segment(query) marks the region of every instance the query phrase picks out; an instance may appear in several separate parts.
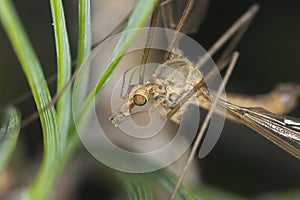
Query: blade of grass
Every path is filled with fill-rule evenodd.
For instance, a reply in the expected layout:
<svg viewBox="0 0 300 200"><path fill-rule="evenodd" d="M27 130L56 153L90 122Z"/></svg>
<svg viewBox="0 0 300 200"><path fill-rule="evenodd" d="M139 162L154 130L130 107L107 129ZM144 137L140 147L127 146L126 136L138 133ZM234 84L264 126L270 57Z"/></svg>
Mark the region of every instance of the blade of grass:
<svg viewBox="0 0 300 200"><path fill-rule="evenodd" d="M91 30L90 22L91 18L90 17L90 0L80 0L79 3L79 33L78 46L79 44L78 51L78 57L82 57L76 62L79 66L83 61L90 51L91 47L91 33L90 28ZM62 153L61 159L57 161L59 163L57 168L55 169L56 173L57 174L53 174L53 180L56 180L55 179L71 155L76 146L77 142L77 137L70 137L72 138L67 138L67 144ZM43 185L43 181L38 184ZM73 121L71 121L71 124L73 124ZM73 134L73 136L77 135ZM48 190L50 189L49 187Z"/></svg>
<svg viewBox="0 0 300 200"><path fill-rule="evenodd" d="M90 0L79 0L79 27L78 34L79 32L78 45L77 64L76 68L79 69L84 60L90 52L91 48L91 21L90 4Z"/></svg>
<svg viewBox="0 0 300 200"><path fill-rule="evenodd" d="M20 115L18 111L14 108L12 107L8 107L3 113L3 117L1 122L0 133L0 174L5 167L9 160L12 154L18 139L20 128Z"/></svg>
<svg viewBox="0 0 300 200"><path fill-rule="evenodd" d="M78 48L78 52L77 67L76 65L77 71L81 66L81 65L84 60L88 55L91 49L91 19L90 4L90 0L79 0L78 8L79 10L79 21ZM74 123L74 121L73 120L71 124L71 128L69 131L69 135L68 135L66 148L64 150L61 162L60 163L60 168L64 168L63 167L71 155L75 148L77 144L78 140ZM87 80L82 79L80 82L81 91L86 88ZM84 77L87 78L89 77Z"/></svg>
<svg viewBox="0 0 300 200"><path fill-rule="evenodd" d="M71 61L69 41L67 31L64 12L63 5L61 0L50 0L51 9L54 28L55 43L56 48L57 64L58 73L57 80L57 91L60 91L69 80L71 76ZM71 87L67 87L61 96L58 101L57 106L57 112L59 125L61 133L60 136L60 150L63 151L66 143L67 135L69 127L71 115Z"/></svg>
<svg viewBox="0 0 300 200"><path fill-rule="evenodd" d="M131 174L116 172L118 173L115 173L117 178L121 183L128 194L132 200L151 200L153 199L151 191L147 183L146 184L147 180L143 175L137 174Z"/></svg>
<svg viewBox="0 0 300 200"><path fill-rule="evenodd" d="M38 110L41 110L51 102L51 96L41 67L39 61L23 28L15 9L10 0L0 0L0 18L3 26L7 34L24 71L32 92ZM33 184L24 196L26 199L43 199L52 185L55 178L56 170L59 163L59 129L57 121L57 116L54 108L52 106L40 115L40 119L43 131L44 153L41 167L37 176ZM36 184L38 183L44 183L42 184Z"/></svg>
<svg viewBox="0 0 300 200"><path fill-rule="evenodd" d="M156 183L160 185L162 189L166 192L168 196L170 196L176 183L177 179L164 170L160 170L160 171L155 172L148 175L150 179L154 180L155 182ZM179 189L177 194L176 199L185 200L198 200L198 197L193 194L189 188L184 185L181 185Z"/></svg>
<svg viewBox="0 0 300 200"><path fill-rule="evenodd" d="M90 4L90 0L79 0L79 8L78 6L79 12L79 24L78 37L79 35L78 42L78 53L76 70L78 71L82 64L85 58L87 57L91 50L91 21ZM79 87L78 92L79 93L76 97L76 101L79 102L84 102L85 95L87 90L89 79L89 69L85 69L88 70L88 71L77 78L78 86ZM74 100L73 98L73 102L74 104Z"/></svg>

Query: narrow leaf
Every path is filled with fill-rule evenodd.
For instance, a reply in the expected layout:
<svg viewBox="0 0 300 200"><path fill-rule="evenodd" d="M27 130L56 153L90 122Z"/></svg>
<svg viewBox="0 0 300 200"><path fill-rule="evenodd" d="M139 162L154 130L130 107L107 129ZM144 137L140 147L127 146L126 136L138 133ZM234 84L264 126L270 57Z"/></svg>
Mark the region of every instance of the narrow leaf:
<svg viewBox="0 0 300 200"><path fill-rule="evenodd" d="M77 65L77 69L80 67L83 61L87 56L90 52L91 48L91 21L90 4L90 0L79 0L79 27L78 34L79 32L78 45Z"/></svg>
<svg viewBox="0 0 300 200"><path fill-rule="evenodd" d="M0 19L13 47L16 54L22 66L24 72L29 83L36 105L38 110L41 110L49 104L51 100L51 96L43 73L38 59L20 21L15 9L10 0L0 0ZM43 162L38 175L30 189L24 198L35 199L44 199L53 183L57 173L59 153L59 131L55 109L52 106L41 114L40 115L40 119L43 131L44 151Z"/></svg>
<svg viewBox="0 0 300 200"><path fill-rule="evenodd" d="M77 67L76 65L77 70L80 68L85 58L87 57L91 50L91 15L90 0L79 0L78 9L79 7L79 29L78 40ZM66 160L71 154L76 145L78 140L76 132L73 123L72 126L69 132L68 144L67 145L65 153L64 160ZM86 90L88 82L88 73L87 73L80 77L79 92L85 93L84 91ZM78 98L82 98L85 96L83 95L78 95Z"/></svg>
<svg viewBox="0 0 300 200"><path fill-rule="evenodd" d="M71 61L69 41L68 36L65 19L62 1L60 0L50 0L54 28L55 42L56 46L57 66L58 71L57 84L57 91L60 91L69 80L71 76ZM71 89L69 86L63 93L61 97L59 98L57 106L57 114L61 132L60 137L60 150L63 151L66 141L68 131L71 117Z"/></svg>
<svg viewBox="0 0 300 200"><path fill-rule="evenodd" d="M91 47L91 21L90 4L90 0L79 0L79 6L78 4L79 14L79 20L78 49L77 65L76 67L78 71L84 60L88 55L90 53ZM77 85L79 88L75 91L78 91L78 95L76 95L76 99L77 100L73 99L73 103L76 102L84 102L85 95L87 90L89 79L89 69L85 69L88 70L88 71L77 78Z"/></svg>

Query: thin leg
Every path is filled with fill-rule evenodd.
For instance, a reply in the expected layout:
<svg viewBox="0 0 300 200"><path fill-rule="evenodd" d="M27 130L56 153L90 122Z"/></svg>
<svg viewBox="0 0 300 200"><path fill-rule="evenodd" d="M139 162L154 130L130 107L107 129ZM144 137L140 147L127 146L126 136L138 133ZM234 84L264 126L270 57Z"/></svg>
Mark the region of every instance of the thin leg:
<svg viewBox="0 0 300 200"><path fill-rule="evenodd" d="M123 99L121 98L126 98L128 93L129 93L129 88L133 79L134 74L136 73L137 69L134 69L134 70L131 68L127 70L123 73L122 85L120 93L120 98ZM127 77L129 77L128 85L126 86L125 87L126 83ZM132 69L133 71L130 75L129 73Z"/></svg>
<svg viewBox="0 0 300 200"><path fill-rule="evenodd" d="M28 90L29 91L26 91L22 94L16 98L14 100L10 101L9 105L17 105L21 103L26 100L32 96L32 92ZM46 80L48 85L52 84L56 80L57 76L56 74L52 74L51 76L46 79L48 80ZM2 106L4 107L8 106L7 104L6 106Z"/></svg>
<svg viewBox="0 0 300 200"><path fill-rule="evenodd" d="M167 3L161 3L161 7L163 22L164 27L169 29L173 29L173 31L176 27L176 23L174 17L172 6L171 5L169 0Z"/></svg>
<svg viewBox="0 0 300 200"><path fill-rule="evenodd" d="M164 25L165 28L171 29L175 30L177 22L179 21L182 16L183 11L187 4L187 1L183 0L166 0L160 4L161 6ZM197 32L205 17L207 8L209 3L209 0L199 0L195 2L195 3L188 18L184 24L184 28L180 31L183 33L193 33Z"/></svg>
<svg viewBox="0 0 300 200"><path fill-rule="evenodd" d="M230 54L230 53L234 48L240 39L243 34L241 34L245 31L243 29L247 27L247 24L250 24L251 20L252 20L259 9L259 5L257 4L252 5L249 10L243 15L225 32L212 46L208 51L209 52L205 56L200 58L196 65L196 66L200 67L211 57L213 57L216 52L235 34L241 29L242 29L240 33L238 34L237 34L236 38L232 40L228 47L223 54L222 57L226 57L226 54Z"/></svg>
<svg viewBox="0 0 300 200"><path fill-rule="evenodd" d="M243 24L241 24L241 25L224 51L218 60L217 64L218 63L222 61L222 60L230 54L231 54L238 44L247 30L249 26L254 18L256 13L253 13L247 21Z"/></svg>
<svg viewBox="0 0 300 200"><path fill-rule="evenodd" d="M154 11L152 15L150 23L150 27L151 27L148 32L147 39L145 47L142 58L141 65L142 65L140 70L139 79L139 84L143 84L144 83L144 79L145 65L147 62L150 51L150 50L149 46L151 45L153 37L154 31L152 28L156 26L157 24L159 14L160 6L160 2L159 0Z"/></svg>
<svg viewBox="0 0 300 200"><path fill-rule="evenodd" d="M198 135L197 136L191 151L188 157L187 161L180 174L175 187L170 198L172 200L174 200L176 196L178 190L180 186L181 185L193 158L200 143L206 129L209 123L211 117L217 105L218 101L225 86L233 70L239 56L238 52L234 52L228 68L225 75L222 83L218 89L215 100L214 100L212 105L207 115L206 116L202 126Z"/></svg>
<svg viewBox="0 0 300 200"><path fill-rule="evenodd" d="M185 8L181 18L180 19L176 27L175 33L169 45L167 53L166 52L164 60L167 60L169 57L171 53L172 48L174 47L175 43L176 42L180 32L181 32L186 21L192 9L194 4L195 4L195 0L189 0Z"/></svg>
<svg viewBox="0 0 300 200"><path fill-rule="evenodd" d="M21 124L21 128L25 127L26 126L32 122L39 117L39 115L43 113L45 111L54 105L62 95L65 90L74 82L76 78L83 68L80 68L76 71L75 71L70 80L56 93L52 99L45 107L38 111L31 114L30 116L23 120L23 122Z"/></svg>
<svg viewBox="0 0 300 200"><path fill-rule="evenodd" d="M201 57L196 65L198 67L200 67L211 57L233 36L236 34L236 35L233 39L229 45L225 50L221 56L221 58L226 57L227 57L235 47L239 41L254 17L260 7L256 4L255 4L249 8L247 12L240 17L220 38L220 39L216 41L208 51L208 53L203 57ZM172 116L181 106L186 101L194 94L191 92L185 96L181 102L174 106L172 110L167 114L167 118L173 117ZM221 65L222 67L224 63L224 59L223 59L217 63L219 70ZM198 85L199 88L203 85ZM196 87L194 89L198 90ZM225 59L225 63L227 62Z"/></svg>

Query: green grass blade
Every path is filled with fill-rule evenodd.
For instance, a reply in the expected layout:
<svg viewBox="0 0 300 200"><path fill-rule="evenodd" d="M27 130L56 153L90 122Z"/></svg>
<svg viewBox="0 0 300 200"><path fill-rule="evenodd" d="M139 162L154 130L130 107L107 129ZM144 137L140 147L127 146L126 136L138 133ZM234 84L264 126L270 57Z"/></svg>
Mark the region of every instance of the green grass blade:
<svg viewBox="0 0 300 200"><path fill-rule="evenodd" d="M176 184L176 178L167 173L166 171L162 170L157 172L151 173L147 176L150 176L148 177L155 181L155 183L159 184L164 191L166 192L168 196L171 196L171 194ZM199 199L196 195L192 193L190 189L183 185L181 185L179 189L177 194L176 199L181 200L197 200Z"/></svg>
<svg viewBox="0 0 300 200"><path fill-rule="evenodd" d="M83 61L87 56L89 53L91 49L91 19L90 4L90 0L79 0L79 29L78 48L78 52L77 67L79 68ZM67 145L63 153L62 159L60 162L61 168L63 167L71 155L77 144L78 140L78 139L75 128L74 127L74 123L72 123L72 128L74 128L69 131L69 136L67 139ZM80 87L82 88L86 88L86 83L84 80L80 82Z"/></svg>
<svg viewBox="0 0 300 200"><path fill-rule="evenodd" d="M16 12L10 0L0 0L0 16L1 22L8 36L16 54L22 66L24 72L28 81L38 110L41 110L48 105L51 100L51 96L44 76L38 59L21 24ZM40 119L43 131L44 153L42 164L37 177L27 194L26 197L30 199L43 199L52 185L55 178L57 166L59 163L59 130L57 120L57 116L55 110L52 106L41 114L40 115Z"/></svg>
<svg viewBox="0 0 300 200"><path fill-rule="evenodd" d="M13 107L9 107L4 111L0 126L0 174L5 167L9 160L15 147L19 135L20 127L20 115L18 111L14 108Z"/></svg>
<svg viewBox="0 0 300 200"><path fill-rule="evenodd" d="M71 76L71 61L69 41L68 36L64 12L63 5L61 0L50 0L51 9L54 28L54 32L56 48L57 64L58 73L57 80L57 91L60 91L69 80ZM62 152L64 148L66 143L66 142L71 116L71 89L69 86L63 93L59 99L57 105L57 112L59 125L61 131L60 138L60 148Z"/></svg>
<svg viewBox="0 0 300 200"><path fill-rule="evenodd" d="M151 200L153 199L151 191L147 183L147 182L146 178L142 175L137 174L117 173L116 174L116 175L118 179L121 183L128 194L132 200Z"/></svg>
<svg viewBox="0 0 300 200"><path fill-rule="evenodd" d="M80 67L83 61L87 56L90 52L91 48L91 21L90 4L90 0L79 0L79 29L78 34L79 32L78 45L77 65L77 69Z"/></svg>
<svg viewBox="0 0 300 200"><path fill-rule="evenodd" d="M76 67L78 71L80 68L85 58L87 57L91 50L91 21L90 4L90 0L79 0L79 6L78 4L79 14L79 28L78 33L79 31L78 37L79 35L78 42L78 50L77 65ZM78 102L84 102L85 95L87 90L89 79L89 72L87 72L77 77L77 78L78 94L75 101ZM74 100L73 98L73 102L74 104Z"/></svg>

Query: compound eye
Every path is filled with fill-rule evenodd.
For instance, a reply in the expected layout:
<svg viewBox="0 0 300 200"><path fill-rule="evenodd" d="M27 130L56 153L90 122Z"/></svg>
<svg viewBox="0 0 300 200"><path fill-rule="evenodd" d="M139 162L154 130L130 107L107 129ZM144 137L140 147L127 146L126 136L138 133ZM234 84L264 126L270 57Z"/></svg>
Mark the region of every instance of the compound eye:
<svg viewBox="0 0 300 200"><path fill-rule="evenodd" d="M142 106L146 104L147 102L147 98L144 96L140 94L135 94L133 97L133 103L138 106Z"/></svg>

